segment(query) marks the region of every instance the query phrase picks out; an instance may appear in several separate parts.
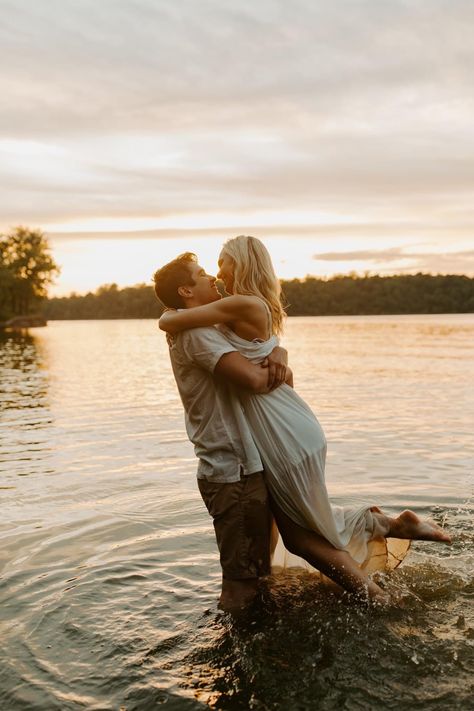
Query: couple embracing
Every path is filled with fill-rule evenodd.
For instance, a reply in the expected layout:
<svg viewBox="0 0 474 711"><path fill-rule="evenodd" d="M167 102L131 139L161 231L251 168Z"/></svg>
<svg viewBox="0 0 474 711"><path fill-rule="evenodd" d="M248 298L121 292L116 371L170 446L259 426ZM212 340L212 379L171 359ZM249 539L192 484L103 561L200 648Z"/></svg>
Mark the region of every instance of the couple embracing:
<svg viewBox="0 0 474 711"><path fill-rule="evenodd" d="M187 432L199 461L197 474L200 493L213 520L223 576L220 606L226 610L242 607L254 597L259 578L270 573L273 518L286 548L347 590L377 602L390 602L389 596L366 572L376 541L388 556L389 539L418 539L450 543L450 536L434 523L421 520L409 510L392 519L371 503L358 506L335 506L330 503L325 483L326 438L317 418L293 388L292 373L287 364L287 352L279 346L284 314L280 298L280 285L263 242L251 236L239 236L227 241L221 251L217 278L223 281L228 297L222 298L216 286L216 278L207 274L193 253L184 253L157 271L154 276L156 295L167 308L158 324L168 335L172 367L184 408Z"/></svg>

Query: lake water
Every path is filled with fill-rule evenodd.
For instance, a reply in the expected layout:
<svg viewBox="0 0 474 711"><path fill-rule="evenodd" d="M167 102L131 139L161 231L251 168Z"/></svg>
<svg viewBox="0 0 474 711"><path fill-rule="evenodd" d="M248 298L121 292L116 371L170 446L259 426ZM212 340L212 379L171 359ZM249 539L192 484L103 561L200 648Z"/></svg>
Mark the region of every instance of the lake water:
<svg viewBox="0 0 474 711"><path fill-rule="evenodd" d="M137 709L257 709L472 709L474 658L473 442L474 420L474 315L432 316L289 318L283 343L288 348L298 390L316 412L328 438L327 488L337 502L370 500L395 513L406 506L445 524L455 536L453 546L416 543L401 567L387 578L387 586L414 593L404 609L366 610L323 587L310 576L284 575L267 580L257 605L238 621L216 610L221 575L211 523L197 490L193 449L186 439L182 411L170 369L165 340L153 321L52 322L47 328L0 337L0 616L0 697L2 710Z"/></svg>

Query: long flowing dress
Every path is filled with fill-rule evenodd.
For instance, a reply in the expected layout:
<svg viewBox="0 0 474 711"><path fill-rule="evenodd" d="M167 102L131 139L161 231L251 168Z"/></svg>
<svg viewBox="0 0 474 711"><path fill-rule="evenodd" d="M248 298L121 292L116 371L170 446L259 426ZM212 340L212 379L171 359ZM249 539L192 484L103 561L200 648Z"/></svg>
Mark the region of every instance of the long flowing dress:
<svg viewBox="0 0 474 711"><path fill-rule="evenodd" d="M384 538L377 519L370 509L373 505L369 503L356 506L339 506L330 504L325 482L326 439L321 426L313 412L300 396L287 383L266 394L253 394L241 391L239 396L264 466L267 485L277 505L296 523L306 529L313 530L321 535L336 548L346 550L359 565L368 572L396 567L409 549L409 541ZM259 340L248 341L240 337L225 325L219 325L219 329L231 344L250 361L258 363L265 359L278 344L278 339L274 336L263 342ZM312 571L311 566L286 551L280 539L273 557L273 565L287 567L300 566Z"/></svg>

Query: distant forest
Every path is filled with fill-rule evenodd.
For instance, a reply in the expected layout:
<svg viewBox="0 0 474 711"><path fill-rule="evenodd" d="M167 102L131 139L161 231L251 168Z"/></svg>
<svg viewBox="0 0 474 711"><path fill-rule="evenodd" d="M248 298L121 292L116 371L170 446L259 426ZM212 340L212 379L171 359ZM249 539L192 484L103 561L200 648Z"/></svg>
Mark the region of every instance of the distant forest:
<svg viewBox="0 0 474 711"><path fill-rule="evenodd" d="M463 313L474 312L474 278L460 275L428 275L419 273L415 275L379 276L337 276L328 280L310 277L303 280L295 279L281 282L287 311L290 316L305 315L341 315ZM154 293L153 287L144 284L120 289L116 284L101 286L95 293L51 298L44 301L42 311L47 319L103 319L158 318L163 310Z"/></svg>

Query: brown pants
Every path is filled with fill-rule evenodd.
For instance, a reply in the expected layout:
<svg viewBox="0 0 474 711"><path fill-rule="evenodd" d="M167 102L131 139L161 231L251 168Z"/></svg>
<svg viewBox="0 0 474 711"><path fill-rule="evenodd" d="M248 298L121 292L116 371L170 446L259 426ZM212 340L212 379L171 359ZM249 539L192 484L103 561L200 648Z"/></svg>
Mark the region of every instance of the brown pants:
<svg viewBox="0 0 474 711"><path fill-rule="evenodd" d="M270 573L270 541L271 517L268 494L262 472L240 477L240 481L229 483L218 483L198 478L199 489L205 504L213 520L217 543L220 554L220 560L224 578L232 580L256 578Z"/></svg>

